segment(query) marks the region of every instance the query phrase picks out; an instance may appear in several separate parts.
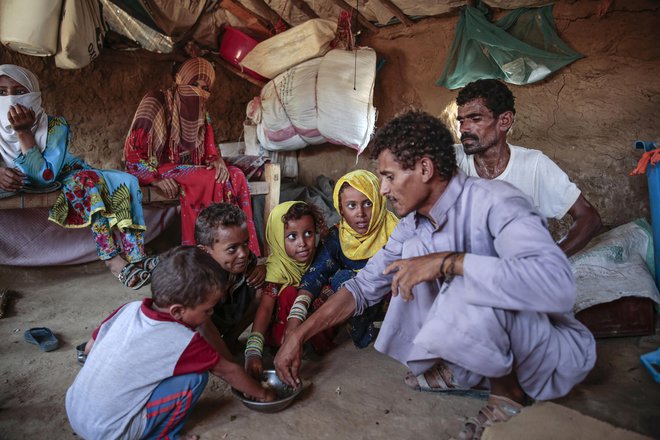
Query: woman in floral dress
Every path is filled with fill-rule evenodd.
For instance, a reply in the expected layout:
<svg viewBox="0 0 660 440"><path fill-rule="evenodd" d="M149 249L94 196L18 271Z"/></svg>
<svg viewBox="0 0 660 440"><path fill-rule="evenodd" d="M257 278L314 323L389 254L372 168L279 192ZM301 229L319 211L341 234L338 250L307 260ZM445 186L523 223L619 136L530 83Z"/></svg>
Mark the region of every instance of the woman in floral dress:
<svg viewBox="0 0 660 440"><path fill-rule="evenodd" d="M69 125L64 118L48 116L41 106L41 95L38 80L32 72L19 66L6 64L0 66L0 153L5 166L0 168L0 191L16 191L26 188L43 188L61 186L62 191L49 214L50 220L66 228L91 227L99 257L122 283L134 289L138 289L150 281L150 272L157 263L157 257L147 258L144 247L144 232L146 228L142 212L140 188L137 179L127 173L111 170L96 170L81 159L69 153L70 133ZM115 242L115 231L120 243Z"/></svg>

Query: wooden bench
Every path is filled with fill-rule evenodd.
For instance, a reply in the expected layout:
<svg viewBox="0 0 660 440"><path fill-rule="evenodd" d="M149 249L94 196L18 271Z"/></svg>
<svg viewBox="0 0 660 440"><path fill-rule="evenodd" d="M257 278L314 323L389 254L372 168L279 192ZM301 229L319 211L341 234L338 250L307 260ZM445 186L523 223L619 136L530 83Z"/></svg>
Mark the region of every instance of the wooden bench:
<svg viewBox="0 0 660 440"><path fill-rule="evenodd" d="M281 177L280 172L280 165L276 164L266 163L264 171L261 181L248 182L250 190L252 196L259 195L265 195L264 216L266 222L271 211L279 202ZM48 193L35 194L33 193L20 193L14 196L8 197L0 200L0 209L14 209L52 207L61 192L59 190ZM178 202L178 198L171 199L165 196L158 188L150 186L141 187L143 198L143 204L160 203L174 204Z"/></svg>

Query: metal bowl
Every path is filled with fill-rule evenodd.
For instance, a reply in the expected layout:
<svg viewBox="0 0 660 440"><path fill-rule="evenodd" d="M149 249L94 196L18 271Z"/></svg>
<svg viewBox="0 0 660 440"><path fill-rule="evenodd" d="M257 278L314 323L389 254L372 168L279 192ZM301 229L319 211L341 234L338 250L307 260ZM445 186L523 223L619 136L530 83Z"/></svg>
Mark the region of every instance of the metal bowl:
<svg viewBox="0 0 660 440"><path fill-rule="evenodd" d="M266 413L274 413L282 410L290 405L302 390L302 383L298 388L293 388L281 381L274 370L264 370L262 380L262 385L275 391L278 400L270 402L258 402L244 396L243 393L233 388L232 389L234 396L238 399L247 407L253 410Z"/></svg>

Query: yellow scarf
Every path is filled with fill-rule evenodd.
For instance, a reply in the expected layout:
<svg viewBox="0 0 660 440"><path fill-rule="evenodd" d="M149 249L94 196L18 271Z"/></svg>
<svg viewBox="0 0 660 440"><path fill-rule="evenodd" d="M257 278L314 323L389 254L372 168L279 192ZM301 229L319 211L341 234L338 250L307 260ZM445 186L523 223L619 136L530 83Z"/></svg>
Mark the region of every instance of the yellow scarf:
<svg viewBox="0 0 660 440"><path fill-rule="evenodd" d="M281 219L293 205L305 202L295 201L280 203L271 212L268 219L266 229L266 240L270 250L266 265L267 272L265 281L283 285L281 286L280 291L288 286L298 286L303 275L310 264L300 263L287 255L284 242L284 223Z"/></svg>
<svg viewBox="0 0 660 440"><path fill-rule="evenodd" d="M346 257L352 260L361 260L370 258L374 255L384 246L393 230L398 223L397 217L391 212L385 208L386 201L384 196L380 195L378 178L372 173L366 170L355 170L345 175L338 180L334 188L333 197L334 207L340 215L339 191L343 184L347 183L352 187L364 194L372 203L372 215L368 229L365 234L358 234L342 217L339 224L339 235L341 248Z"/></svg>

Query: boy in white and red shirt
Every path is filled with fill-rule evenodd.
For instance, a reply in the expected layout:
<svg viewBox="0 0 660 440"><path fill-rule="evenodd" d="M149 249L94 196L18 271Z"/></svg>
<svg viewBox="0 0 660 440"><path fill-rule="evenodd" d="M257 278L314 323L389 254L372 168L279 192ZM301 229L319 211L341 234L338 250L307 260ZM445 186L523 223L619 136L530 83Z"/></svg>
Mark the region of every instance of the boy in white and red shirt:
<svg viewBox="0 0 660 440"><path fill-rule="evenodd" d="M209 325L214 306L226 296L227 274L212 257L196 247L180 246L164 254L152 274L152 298L126 304L111 314L93 334L86 347L87 360L66 395L66 410L72 427L79 436L88 440L107 439L176 438L183 427L185 420L199 398L208 380L208 371L220 377L236 389L260 401L272 401L276 396L246 374L242 367L234 362L214 326Z"/></svg>

